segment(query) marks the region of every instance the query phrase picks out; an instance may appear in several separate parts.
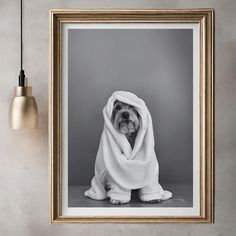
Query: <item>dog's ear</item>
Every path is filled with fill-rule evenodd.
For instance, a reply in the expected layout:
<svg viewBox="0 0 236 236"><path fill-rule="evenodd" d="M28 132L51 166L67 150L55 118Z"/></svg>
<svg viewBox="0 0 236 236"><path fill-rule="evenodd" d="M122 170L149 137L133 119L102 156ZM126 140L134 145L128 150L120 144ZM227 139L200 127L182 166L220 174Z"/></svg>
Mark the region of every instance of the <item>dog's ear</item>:
<svg viewBox="0 0 236 236"><path fill-rule="evenodd" d="M111 118L112 124L114 121L116 113L115 109L113 109Z"/></svg>
<svg viewBox="0 0 236 236"><path fill-rule="evenodd" d="M140 116L139 112L135 109L134 110L138 118L140 118Z"/></svg>
<svg viewBox="0 0 236 236"><path fill-rule="evenodd" d="M116 112L116 110L114 108L118 101L119 100L116 100L113 105L113 109L111 119L112 123L113 123L115 118Z"/></svg>
<svg viewBox="0 0 236 236"><path fill-rule="evenodd" d="M115 101L113 105L114 106L120 101L116 100Z"/></svg>

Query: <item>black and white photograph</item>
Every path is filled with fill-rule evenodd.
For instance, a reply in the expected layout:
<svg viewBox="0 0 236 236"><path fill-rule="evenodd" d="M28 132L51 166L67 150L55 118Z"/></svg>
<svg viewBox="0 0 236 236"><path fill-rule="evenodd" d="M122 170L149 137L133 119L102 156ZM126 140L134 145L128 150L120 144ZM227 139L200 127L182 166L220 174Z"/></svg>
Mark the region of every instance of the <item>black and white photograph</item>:
<svg viewBox="0 0 236 236"><path fill-rule="evenodd" d="M70 29L68 33L68 164L69 207L109 207L113 205L123 205L127 207L153 207L192 206L193 196L193 104L193 29Z"/></svg>

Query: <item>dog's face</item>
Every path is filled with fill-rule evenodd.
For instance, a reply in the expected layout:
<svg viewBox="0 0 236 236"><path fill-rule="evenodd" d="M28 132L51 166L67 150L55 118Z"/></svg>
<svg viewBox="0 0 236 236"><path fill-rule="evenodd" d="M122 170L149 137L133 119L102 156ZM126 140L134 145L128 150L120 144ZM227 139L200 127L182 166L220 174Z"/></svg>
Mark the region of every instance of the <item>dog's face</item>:
<svg viewBox="0 0 236 236"><path fill-rule="evenodd" d="M114 126L118 131L127 136L129 136L136 132L139 128L140 124L140 116L137 111L134 107L130 105L117 100L114 103L114 105L111 119Z"/></svg>

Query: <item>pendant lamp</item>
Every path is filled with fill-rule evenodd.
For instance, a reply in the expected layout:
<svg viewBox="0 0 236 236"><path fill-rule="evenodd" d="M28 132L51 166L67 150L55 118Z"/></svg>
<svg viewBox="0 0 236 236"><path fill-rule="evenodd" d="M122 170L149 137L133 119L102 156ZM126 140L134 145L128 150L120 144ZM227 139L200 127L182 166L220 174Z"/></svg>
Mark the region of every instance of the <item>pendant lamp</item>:
<svg viewBox="0 0 236 236"><path fill-rule="evenodd" d="M38 120L38 114L37 105L34 96L32 96L32 87L28 86L27 79L24 72L23 67L23 41L22 30L23 26L22 21L23 23L22 16L23 9L22 4L22 0L21 0L20 11L20 16L21 38L21 66L19 76L19 82L18 86L15 87L15 93L13 98L11 104L9 112L9 124L10 128L15 129L28 129L37 128Z"/></svg>

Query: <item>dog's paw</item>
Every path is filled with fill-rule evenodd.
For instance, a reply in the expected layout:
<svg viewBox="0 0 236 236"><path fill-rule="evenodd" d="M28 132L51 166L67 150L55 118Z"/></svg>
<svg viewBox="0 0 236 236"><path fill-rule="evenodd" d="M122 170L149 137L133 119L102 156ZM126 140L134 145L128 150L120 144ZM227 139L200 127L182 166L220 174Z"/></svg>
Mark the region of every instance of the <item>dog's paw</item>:
<svg viewBox="0 0 236 236"><path fill-rule="evenodd" d="M110 199L110 203L114 205L122 205L127 203L130 201L124 201L120 200Z"/></svg>
<svg viewBox="0 0 236 236"><path fill-rule="evenodd" d="M160 203L163 201L160 199L152 199L154 200L144 201L144 203L153 204Z"/></svg>

